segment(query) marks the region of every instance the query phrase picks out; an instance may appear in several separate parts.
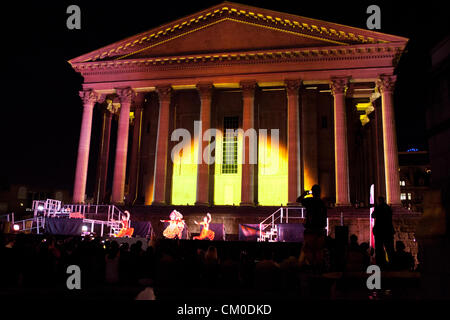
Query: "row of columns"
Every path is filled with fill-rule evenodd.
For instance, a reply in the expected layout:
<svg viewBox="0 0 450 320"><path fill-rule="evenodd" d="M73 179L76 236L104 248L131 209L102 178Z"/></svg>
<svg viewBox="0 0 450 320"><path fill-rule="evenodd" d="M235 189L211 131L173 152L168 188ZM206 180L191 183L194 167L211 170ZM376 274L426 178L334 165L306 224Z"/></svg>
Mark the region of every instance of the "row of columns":
<svg viewBox="0 0 450 320"><path fill-rule="evenodd" d="M336 206L350 206L346 111L345 96L349 81L349 77L331 78L330 88L334 99L334 126ZM382 103L383 139L387 202L393 205L400 205L400 193L395 125L392 95L396 77L390 75L381 75L376 84L381 93ZM287 103L288 189L288 204L294 204L301 190L300 161L299 89L301 85L301 80L286 80ZM156 87L160 103L155 161L153 200L153 205L162 205L166 203L166 192L170 107L171 96L173 90L170 85ZM112 194L112 203L122 203L124 199L128 141L130 107L136 97L132 88L117 88L116 92L121 105L120 109ZM73 200L76 204L84 202L88 164L93 108L98 97L91 89L80 93L83 103L83 117L80 135ZM243 118L242 127L244 131L254 128L254 103L257 81L244 81L240 83L243 99ZM104 116L104 124L99 163L100 181L97 192L104 194L109 150L109 138L111 122L111 115L107 113ZM211 127L211 119L212 83L198 83L197 87L200 98L200 119L202 123L202 134ZM241 205L254 205L254 197L255 165L246 161L242 165ZM197 169L197 190L196 205L209 205L209 166L202 160ZM136 104L132 155L133 159L138 159L142 124L142 100ZM139 163L132 161L130 167L129 197L135 199L137 192ZM250 159L250 139L244 140L242 146L245 159ZM203 158L203 149L210 142L205 142L200 138L198 142L198 156Z"/></svg>

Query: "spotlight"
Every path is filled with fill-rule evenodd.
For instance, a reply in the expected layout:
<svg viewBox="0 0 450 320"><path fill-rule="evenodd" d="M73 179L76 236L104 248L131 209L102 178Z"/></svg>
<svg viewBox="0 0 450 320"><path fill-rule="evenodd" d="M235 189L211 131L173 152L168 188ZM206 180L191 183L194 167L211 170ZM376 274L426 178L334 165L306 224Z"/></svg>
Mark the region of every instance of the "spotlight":
<svg viewBox="0 0 450 320"><path fill-rule="evenodd" d="M38 207L38 211L43 211L44 210L44 206L40 205Z"/></svg>
<svg viewBox="0 0 450 320"><path fill-rule="evenodd" d="M14 224L13 229L15 231L19 231L20 229L19 225L18 224Z"/></svg>
<svg viewBox="0 0 450 320"><path fill-rule="evenodd" d="M88 231L88 227L86 226L82 226L82 232L84 233Z"/></svg>

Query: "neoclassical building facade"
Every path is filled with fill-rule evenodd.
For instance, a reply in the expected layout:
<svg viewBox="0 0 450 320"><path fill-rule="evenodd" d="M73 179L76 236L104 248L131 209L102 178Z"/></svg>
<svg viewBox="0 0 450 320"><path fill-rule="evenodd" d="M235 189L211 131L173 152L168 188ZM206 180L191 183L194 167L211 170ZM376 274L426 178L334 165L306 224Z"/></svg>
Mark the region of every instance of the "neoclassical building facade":
<svg viewBox="0 0 450 320"><path fill-rule="evenodd" d="M370 185L375 184L376 194L385 196L389 204L401 205L393 94L396 78L394 70L407 42L406 38L234 3L226 2L70 60L71 66L84 77L82 93L83 111L73 196L74 203L83 203L85 199L89 152L99 152L94 198L102 202L155 205L167 204L190 205L293 205L301 192L316 183L322 186L322 196L335 206L367 205ZM251 139L241 134L209 137L205 134L210 128L224 133L228 129L256 130L257 134L257 163L239 162L241 158L250 159ZM90 150L94 107L102 110L101 142L99 150ZM190 134L192 145L180 153L174 152L179 141L175 129L183 129ZM215 162L198 161L206 147L213 141ZM117 139L114 150L110 150L111 124L117 118ZM108 178L108 166L113 166L113 176ZM107 182L112 177L112 188L109 194ZM109 152L114 152L114 161L109 162ZM276 128L278 133L276 140L272 134Z"/></svg>

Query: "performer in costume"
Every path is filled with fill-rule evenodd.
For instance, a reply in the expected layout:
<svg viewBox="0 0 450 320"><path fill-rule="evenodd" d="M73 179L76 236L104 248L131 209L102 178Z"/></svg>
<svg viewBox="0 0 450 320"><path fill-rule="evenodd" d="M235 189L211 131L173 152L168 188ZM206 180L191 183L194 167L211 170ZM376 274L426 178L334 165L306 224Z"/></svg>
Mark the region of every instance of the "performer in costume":
<svg viewBox="0 0 450 320"><path fill-rule="evenodd" d="M209 230L209 226L212 219L210 213L209 214L208 212L206 217L204 217L203 221L199 223L195 221L194 222L195 224L203 226L203 227L199 236L196 236L192 239L197 240L202 240L206 239L213 240L215 235L215 233L211 230Z"/></svg>
<svg viewBox="0 0 450 320"><path fill-rule="evenodd" d="M163 236L170 239L176 239L176 238L180 239L182 238L182 234L185 226L185 222L183 219L183 215L179 212L175 210L173 210L170 215L170 220L161 220L161 222L168 222L169 224L163 232Z"/></svg>
<svg viewBox="0 0 450 320"><path fill-rule="evenodd" d="M130 213L127 211L125 211L126 216L124 220L123 218L120 222L122 225L122 227L117 234L114 235L114 237L131 237L134 231L134 228L130 228L129 225ZM111 220L114 222L114 219Z"/></svg>

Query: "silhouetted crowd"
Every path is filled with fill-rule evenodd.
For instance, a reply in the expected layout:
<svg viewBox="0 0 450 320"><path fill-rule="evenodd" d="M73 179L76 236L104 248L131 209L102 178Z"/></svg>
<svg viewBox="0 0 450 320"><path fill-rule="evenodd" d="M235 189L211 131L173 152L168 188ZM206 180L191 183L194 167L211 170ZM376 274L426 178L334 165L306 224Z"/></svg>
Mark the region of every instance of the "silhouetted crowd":
<svg viewBox="0 0 450 320"><path fill-rule="evenodd" d="M330 291L323 279L324 274L338 271L349 272L365 272L368 265L373 263L373 251L366 242L359 244L356 236L352 235L348 244L339 242L326 236L323 263L319 265L310 263L310 250L300 243L275 243L204 241L150 239L145 249L142 241L137 241L131 245L92 237L49 237L20 234L16 235L1 235L0 268L0 286L4 291L8 288L66 288L67 270L68 265L78 265L82 273L81 282L84 289L101 287L134 286L155 288L157 298L165 296L172 297L189 295L187 288L198 288L206 290L228 290L235 293L241 290L251 290L259 292L280 292L296 294L307 297L311 294L311 290L321 288L322 293ZM397 242L396 251L389 265L390 270L407 271L414 271L414 260L410 253L405 252L403 243Z"/></svg>

